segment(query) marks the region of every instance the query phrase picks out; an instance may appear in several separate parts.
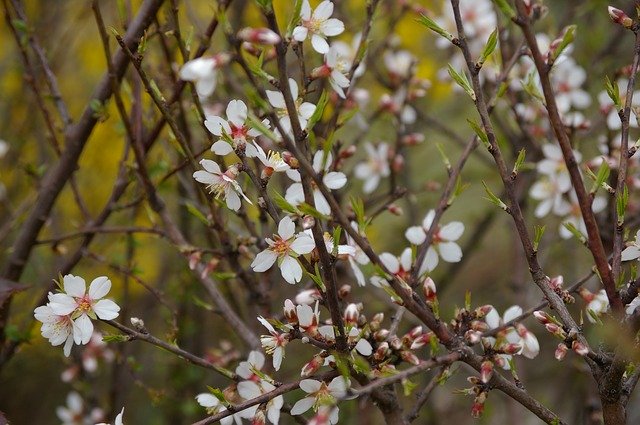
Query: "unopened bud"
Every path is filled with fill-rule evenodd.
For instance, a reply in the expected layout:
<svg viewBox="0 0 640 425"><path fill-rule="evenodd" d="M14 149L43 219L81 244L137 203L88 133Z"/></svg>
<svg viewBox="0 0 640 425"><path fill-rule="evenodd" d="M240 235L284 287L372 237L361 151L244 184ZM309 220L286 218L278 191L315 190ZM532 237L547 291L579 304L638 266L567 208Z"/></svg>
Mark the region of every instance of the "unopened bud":
<svg viewBox="0 0 640 425"><path fill-rule="evenodd" d="M436 300L437 296L436 287L435 283L431 277L428 277L424 279L423 284L423 291L425 298L428 303L432 303Z"/></svg>
<svg viewBox="0 0 640 425"><path fill-rule="evenodd" d="M268 45L274 45L280 42L281 40L280 36L273 31L267 28L252 28L248 27L240 30L237 35L239 39L245 41L253 43Z"/></svg>
<svg viewBox="0 0 640 425"><path fill-rule="evenodd" d="M324 363L324 359L319 354L315 354L312 360L305 364L301 371L301 377L305 378L310 376L314 374Z"/></svg>
<svg viewBox="0 0 640 425"><path fill-rule="evenodd" d="M343 159L345 159L349 158L355 154L357 150L357 148L355 145L351 145L346 148L340 151L339 153L339 157Z"/></svg>
<svg viewBox="0 0 640 425"><path fill-rule="evenodd" d="M393 169L396 173L400 172L404 167L404 165L405 161L403 156L401 155L396 155L393 160L391 165Z"/></svg>
<svg viewBox="0 0 640 425"><path fill-rule="evenodd" d="M431 340L436 336L432 332L428 332L421 335L414 340L409 348L414 349L420 348L423 346L431 343Z"/></svg>
<svg viewBox="0 0 640 425"><path fill-rule="evenodd" d="M414 146L424 142L425 138L423 134L421 133L411 133L404 136L403 135L402 142L403 144L409 146Z"/></svg>
<svg viewBox="0 0 640 425"><path fill-rule="evenodd" d="M480 319L484 318L493 308L493 306L491 305L484 305L475 309L474 312L477 318Z"/></svg>
<svg viewBox="0 0 640 425"><path fill-rule="evenodd" d="M485 401L486 399L486 392L481 392L476 398L473 403L471 411L472 417L477 418L478 418L483 414Z"/></svg>
<svg viewBox="0 0 640 425"><path fill-rule="evenodd" d="M303 217L302 222L302 228L306 230L311 229L315 224L315 219L314 217L310 215L307 215Z"/></svg>
<svg viewBox="0 0 640 425"><path fill-rule="evenodd" d="M381 330L376 331L373 336L376 341L380 342L384 341L388 338L390 331L386 329L379 329Z"/></svg>
<svg viewBox="0 0 640 425"><path fill-rule="evenodd" d="M548 330L547 331L560 338L565 339L566 337L566 333L563 328L554 323L548 323L544 325L546 326L544 327Z"/></svg>
<svg viewBox="0 0 640 425"><path fill-rule="evenodd" d="M350 295L351 291L351 286L347 284L345 284L341 286L338 291L338 295L340 299L344 299L348 297Z"/></svg>
<svg viewBox="0 0 640 425"><path fill-rule="evenodd" d="M482 333L477 331L471 330L470 330L465 333L464 337L469 343L474 344L476 344L481 341Z"/></svg>
<svg viewBox="0 0 640 425"><path fill-rule="evenodd" d="M344 314L344 320L346 325L350 325L353 326L357 324L358 319L359 315L359 312L358 308L356 304L350 303L346 308Z"/></svg>
<svg viewBox="0 0 640 425"><path fill-rule="evenodd" d="M540 323L545 325L548 323L552 323L552 319L546 312L537 310L539 311L534 311L533 315Z"/></svg>
<svg viewBox="0 0 640 425"><path fill-rule="evenodd" d="M484 332L488 330L489 330L489 325L485 322L478 320L473 320L470 325L470 328L475 331Z"/></svg>
<svg viewBox="0 0 640 425"><path fill-rule="evenodd" d="M630 29L633 25L633 20L623 11L614 7L608 6L608 12L610 17L614 23L621 25L625 28Z"/></svg>
<svg viewBox="0 0 640 425"><path fill-rule="evenodd" d="M282 151L281 156L284 162L294 169L298 169L299 167L299 163L297 159L291 152L287 151Z"/></svg>
<svg viewBox="0 0 640 425"><path fill-rule="evenodd" d="M595 294L594 294L587 289L585 288L580 288L579 291L579 295L583 298L585 302L589 303L595 298Z"/></svg>
<svg viewBox="0 0 640 425"><path fill-rule="evenodd" d="M205 278L212 272L216 269L220 261L218 258L214 257L207 264L203 269L201 273L201 277L204 279Z"/></svg>
<svg viewBox="0 0 640 425"><path fill-rule="evenodd" d="M561 361L563 360L566 355L568 351L568 348L565 343L559 343L557 347L554 354L556 360Z"/></svg>
<svg viewBox="0 0 640 425"><path fill-rule="evenodd" d="M321 294L320 294L319 290L315 289L305 290L300 292L295 298L296 304L300 304L311 305L322 298Z"/></svg>
<svg viewBox="0 0 640 425"><path fill-rule="evenodd" d="M518 353L522 350L522 346L519 344L513 343L509 343L502 347L501 350L506 354L508 354L513 355Z"/></svg>
<svg viewBox="0 0 640 425"><path fill-rule="evenodd" d="M483 383L488 383L491 378L493 374L494 368L494 363L488 360L486 360L482 362L480 370L480 378Z"/></svg>
<svg viewBox="0 0 640 425"><path fill-rule="evenodd" d="M330 77L332 70L332 69L325 64L315 68L312 70L310 75L311 79L315 79L326 78Z"/></svg>
<svg viewBox="0 0 640 425"><path fill-rule="evenodd" d="M389 352L389 344L386 342L382 342L378 347L375 352L374 355L374 359L379 362L380 362L385 359Z"/></svg>
<svg viewBox="0 0 640 425"><path fill-rule="evenodd" d="M375 331L379 330L382 322L383 322L384 318L384 313L379 312L375 314L369 323L371 330L375 332Z"/></svg>
<svg viewBox="0 0 640 425"><path fill-rule="evenodd" d="M254 415L254 416L251 421L251 425L265 425L266 423L266 418L265 413L263 409L258 409Z"/></svg>
<svg viewBox="0 0 640 425"><path fill-rule="evenodd" d="M138 331L143 333L147 333L147 330L146 330L144 321L142 319L135 317L131 317L130 322L134 328Z"/></svg>
<svg viewBox="0 0 640 425"><path fill-rule="evenodd" d="M412 352L407 350L404 350L400 352L400 357L406 362L411 364L416 365L420 364L420 361L416 355Z"/></svg>
<svg viewBox="0 0 640 425"><path fill-rule="evenodd" d="M401 349L403 345L401 340L396 336L394 336L390 339L389 343L392 349L396 350L396 351Z"/></svg>
<svg viewBox="0 0 640 425"><path fill-rule="evenodd" d="M202 254L200 251L193 251L189 256L189 268L194 271L201 258Z"/></svg>
<svg viewBox="0 0 640 425"><path fill-rule="evenodd" d="M396 204L394 203L387 205L387 210L392 214L398 216L402 216L403 214L403 209Z"/></svg>
<svg viewBox="0 0 640 425"><path fill-rule="evenodd" d="M407 343L410 343L423 334L423 329L420 325L413 328L407 333L403 336L403 340Z"/></svg>
<svg viewBox="0 0 640 425"><path fill-rule="evenodd" d="M586 356L589 352L588 348L581 342L575 339L572 343L572 348L574 352L581 356Z"/></svg>
<svg viewBox="0 0 640 425"><path fill-rule="evenodd" d="M286 299L284 305L284 315L287 320L290 324L296 324L298 323L298 319L296 311L296 307L293 302L289 299Z"/></svg>
<svg viewBox="0 0 640 425"><path fill-rule="evenodd" d="M563 285L563 277L564 276L561 275L550 278L549 284L552 289L561 289Z"/></svg>

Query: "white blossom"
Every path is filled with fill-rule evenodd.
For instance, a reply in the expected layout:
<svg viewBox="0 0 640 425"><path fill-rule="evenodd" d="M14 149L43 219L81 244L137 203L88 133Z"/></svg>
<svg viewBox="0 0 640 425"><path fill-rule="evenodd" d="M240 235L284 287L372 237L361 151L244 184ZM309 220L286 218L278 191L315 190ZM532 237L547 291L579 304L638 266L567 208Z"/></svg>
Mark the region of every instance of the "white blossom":
<svg viewBox="0 0 640 425"><path fill-rule="evenodd" d="M279 117L279 122L284 131L288 134L291 134L292 130L292 126L287 107L285 101L283 93L279 91L266 90L267 97L269 102L276 111L276 112ZM306 128L308 120L310 119L317 106L309 102L303 102L302 99L298 99L298 86L295 80L289 77L289 86L292 98L295 103L296 111L300 125L303 130Z"/></svg>
<svg viewBox="0 0 640 425"><path fill-rule="evenodd" d="M194 82L198 95L203 98L211 95L215 90L217 83L217 79L218 69L230 60L227 54L220 54L213 57L203 57L194 59L185 63L180 70L179 76L182 80Z"/></svg>
<svg viewBox="0 0 640 425"><path fill-rule="evenodd" d="M459 262L462 257L462 250L456 242L461 236L464 231L464 223L455 221L438 228L434 234L430 245L427 251L423 265L421 265L421 271L431 271L438 265L438 257L440 257L445 261L451 263ZM405 236L413 245L421 245L426 239L427 233L433 222L435 215L435 210L430 210L424 219L421 226L413 226L407 229Z"/></svg>
<svg viewBox="0 0 640 425"><path fill-rule="evenodd" d="M276 371L280 369L282 361L285 356L285 350L284 348L289 341L287 333L283 333L277 332L273 326L264 318L260 316L257 320L269 331L269 335L261 335L260 340L261 340L261 344L267 354L272 355L272 360L273 366Z"/></svg>
<svg viewBox="0 0 640 425"><path fill-rule="evenodd" d="M301 24L293 29L293 39L300 42L304 41L310 35L313 48L319 53L324 54L329 51L329 46L325 37L335 36L341 34L344 30L344 23L338 19L329 17L333 14L334 5L331 1L326 0L319 4L312 14L310 5L308 0L304 0L302 6L300 14Z"/></svg>
<svg viewBox="0 0 640 425"><path fill-rule="evenodd" d="M252 128L247 121L248 111L246 104L240 100L231 100L226 109L226 120L219 116L208 115L204 123L206 127L212 134L221 138L212 145L211 151L218 155L222 156L227 155L240 147L244 147L246 157L255 157L257 154L253 144L247 143L249 139L253 139L262 134L259 130ZM266 119L262 122L268 129L269 123Z"/></svg>
<svg viewBox="0 0 640 425"><path fill-rule="evenodd" d="M291 415L299 415L307 411L313 407L314 411L318 411L320 406L330 406L334 404L345 396L350 385L349 380L339 376L332 380L328 385L326 382L309 379L300 380L300 388L308 394L307 396L295 403L291 410ZM337 423L338 419L338 407L332 413L330 419L331 424Z"/></svg>
<svg viewBox="0 0 640 425"><path fill-rule="evenodd" d="M354 170L354 173L356 177L364 181L363 186L363 191L367 194L372 193L379 185L381 178L389 176L390 172L388 155L389 149L387 143L380 143L374 147L371 143L367 143L364 145L367 155L367 161L357 164Z"/></svg>
<svg viewBox="0 0 640 425"><path fill-rule="evenodd" d="M220 167L215 161L204 159L199 162L204 169L194 172L193 176L195 180L206 185L210 193L214 194L216 199L220 197L224 198L226 202L226 206L233 211L238 211L241 205L240 195L251 204L253 203L245 196L237 180L238 175L238 170L236 166L231 166L223 173Z"/></svg>
<svg viewBox="0 0 640 425"><path fill-rule="evenodd" d="M628 261L640 258L640 230L638 230L635 237L634 241L622 251L622 261Z"/></svg>

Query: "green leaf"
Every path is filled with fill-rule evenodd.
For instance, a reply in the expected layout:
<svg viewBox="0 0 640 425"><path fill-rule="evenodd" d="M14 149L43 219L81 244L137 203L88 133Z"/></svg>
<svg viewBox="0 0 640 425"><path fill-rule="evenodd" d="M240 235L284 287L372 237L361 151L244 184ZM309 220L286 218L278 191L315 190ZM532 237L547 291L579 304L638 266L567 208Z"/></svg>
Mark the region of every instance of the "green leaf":
<svg viewBox="0 0 640 425"><path fill-rule="evenodd" d="M421 17L417 19L417 21L432 31L450 41L454 39L453 35L441 27L431 18L425 14L421 14Z"/></svg>
<svg viewBox="0 0 640 425"><path fill-rule="evenodd" d="M496 28L490 35L485 46L481 55L477 63L481 67L489 57L495 50L497 45L498 37L498 29Z"/></svg>
<svg viewBox="0 0 640 425"><path fill-rule="evenodd" d="M300 17L303 1L301 0L296 0L294 6L292 15L287 27L287 37L291 37L293 30L298 24L300 21ZM260 0L264 2L267 1L271 4L271 0Z"/></svg>
<svg viewBox="0 0 640 425"><path fill-rule="evenodd" d="M272 0L255 0L255 1L263 10L268 11L272 9Z"/></svg>
<svg viewBox="0 0 640 425"><path fill-rule="evenodd" d="M342 229L339 225L334 228L333 235L333 239L334 243L333 244L333 248L331 254L335 257L339 256L338 255L338 248L341 235Z"/></svg>
<svg viewBox="0 0 640 425"><path fill-rule="evenodd" d="M587 240L583 233L578 230L573 223L569 222L564 222L561 224L575 236L582 244L586 244Z"/></svg>
<svg viewBox="0 0 640 425"><path fill-rule="evenodd" d="M402 384L404 396L410 396L418 385L418 384L413 382L408 379L403 379L401 382Z"/></svg>
<svg viewBox="0 0 640 425"><path fill-rule="evenodd" d="M226 400L226 398L224 394L220 389L207 386L208 389L210 393L214 395L224 406L229 407L230 407L230 403Z"/></svg>
<svg viewBox="0 0 640 425"><path fill-rule="evenodd" d="M609 97L619 111L622 107L617 80L611 81L607 75L605 78L605 83L606 91Z"/></svg>
<svg viewBox="0 0 640 425"><path fill-rule="evenodd" d="M298 214L301 212L297 208L292 205L276 190L270 191L272 199L276 205L282 210L289 213L294 214Z"/></svg>
<svg viewBox="0 0 640 425"><path fill-rule="evenodd" d="M518 156L515 162L512 172L513 175L517 175L525 160L526 155L526 151L523 147L519 152Z"/></svg>
<svg viewBox="0 0 640 425"><path fill-rule="evenodd" d="M194 205L190 202L185 202L185 206L188 212L195 217L204 224L208 226L211 225L209 221L203 213Z"/></svg>
<svg viewBox="0 0 640 425"><path fill-rule="evenodd" d="M118 342L125 342L129 340L129 339L127 335L117 334L104 334L102 338L103 341L107 343Z"/></svg>
<svg viewBox="0 0 640 425"><path fill-rule="evenodd" d="M545 231L546 227L545 225L541 226L534 226L534 236L533 247L536 252L538 249L539 244L542 238Z"/></svg>
<svg viewBox="0 0 640 425"><path fill-rule="evenodd" d="M507 205L490 190L487 184L483 181L482 183L484 187L485 191L487 195L486 199L500 208L505 211L509 211Z"/></svg>
<svg viewBox="0 0 640 425"><path fill-rule="evenodd" d="M466 75L464 72L460 73L453 68L450 63L448 66L448 72L450 76L475 102L476 96Z"/></svg>
<svg viewBox="0 0 640 425"><path fill-rule="evenodd" d="M498 8L507 18L511 20L515 18L516 17L516 13L513 9L509 4L507 0L493 0L494 3Z"/></svg>
<svg viewBox="0 0 640 425"><path fill-rule="evenodd" d="M616 196L616 207L618 219L617 225L620 226L624 223L624 218L629 196L628 188L625 184L624 188L623 193Z"/></svg>
<svg viewBox="0 0 640 425"><path fill-rule="evenodd" d="M317 210L317 209L306 203L303 203L299 205L298 206L299 211L305 215L310 215L315 218L320 219L328 218L321 213Z"/></svg>
<svg viewBox="0 0 640 425"><path fill-rule="evenodd" d="M327 104L328 104L329 96L326 90L323 91L318 101L314 112L308 121L306 128L311 130L317 122L319 122L323 115Z"/></svg>
<svg viewBox="0 0 640 425"><path fill-rule="evenodd" d="M595 194L599 188L603 186L608 179L610 174L610 169L607 161L603 160L601 165L598 171L597 175L594 175L594 183L590 191L591 194Z"/></svg>
<svg viewBox="0 0 640 425"><path fill-rule="evenodd" d="M538 88L537 81L535 77L537 71L533 70L529 73L528 73L525 80L521 82L522 86L526 93L543 103L544 103L544 97Z"/></svg>
<svg viewBox="0 0 640 425"><path fill-rule="evenodd" d="M567 46L573 42L575 38L575 34L577 26L575 25L570 25L565 28L563 32L561 41L553 51L549 65L555 62L557 59L567 47Z"/></svg>
<svg viewBox="0 0 640 425"><path fill-rule="evenodd" d="M441 143L436 143L436 147L438 150L445 166L448 171L451 170L451 164L449 159L444 151L443 147Z"/></svg>
<svg viewBox="0 0 640 425"><path fill-rule="evenodd" d="M490 149L491 147L488 137L484 130L479 124L472 120L468 119L467 120L467 121L478 137L483 143L487 149Z"/></svg>

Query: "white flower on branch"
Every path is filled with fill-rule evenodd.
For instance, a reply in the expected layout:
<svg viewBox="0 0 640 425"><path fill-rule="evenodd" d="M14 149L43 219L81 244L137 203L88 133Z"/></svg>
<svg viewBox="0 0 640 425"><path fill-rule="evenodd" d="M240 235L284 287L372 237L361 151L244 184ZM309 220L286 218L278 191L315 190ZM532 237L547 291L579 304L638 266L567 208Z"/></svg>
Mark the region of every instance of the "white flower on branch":
<svg viewBox="0 0 640 425"><path fill-rule="evenodd" d="M348 260L357 282L359 286L365 286L366 282L364 275L360 269L359 265L364 265L370 262L369 258L364 252L360 246L355 242L351 236L347 232L346 236L347 244L352 247L354 252L352 255L348 255ZM359 231L357 223L351 221L351 226L354 230Z"/></svg>
<svg viewBox="0 0 640 425"><path fill-rule="evenodd" d="M268 154L257 144L252 145L256 152L256 156L260 161L264 165L265 169L263 173L263 178L271 176L274 172L283 172L287 171L291 168L285 161L280 153L276 151L269 151Z"/></svg>
<svg viewBox="0 0 640 425"><path fill-rule="evenodd" d="M319 4L312 14L310 5L308 0L304 0L302 6L300 14L301 24L293 29L293 39L302 43L310 35L313 48L319 53L324 54L329 51L329 46L325 38L341 34L344 30L344 26L343 22L335 18L330 18L333 13L334 6L331 1L326 0Z"/></svg>
<svg viewBox="0 0 640 425"><path fill-rule="evenodd" d="M56 414L62 423L62 425L86 425L95 423L103 418L103 412L98 407L87 413L85 403L80 395L77 392L73 391L67 395L66 402L66 406L60 406L56 408Z"/></svg>
<svg viewBox="0 0 640 425"><path fill-rule="evenodd" d="M52 346L58 346L64 344L63 351L65 356L68 357L74 342L74 332L75 324L70 315L56 315L49 304L37 307L34 312L35 319L42 322L41 331L41 335L48 340ZM49 293L49 297L54 294Z"/></svg>
<svg viewBox="0 0 640 425"><path fill-rule="evenodd" d="M387 252L382 253L379 257L381 261L390 273L402 280L406 281L408 279L412 263L412 255L411 248L405 248L400 257L397 257ZM384 278L380 276L371 276L370 282L375 286L380 287L388 285L388 281Z"/></svg>
<svg viewBox="0 0 640 425"><path fill-rule="evenodd" d="M622 125L620 119L617 108L605 90L598 94L598 100L601 113L607 116L606 117L607 127L612 130L620 130ZM640 106L640 90L633 91L632 108L632 115L629 120L629 125L632 127L638 127L638 122L635 110ZM617 79L620 101L621 105L625 105L626 101L626 89L628 85L628 79L624 78Z"/></svg>
<svg viewBox="0 0 640 425"><path fill-rule="evenodd" d="M587 235L587 229L582 216L577 197L573 191L569 195L571 206L569 215L563 219L563 223L568 223L574 226L578 231L584 235ZM604 210L607 206L607 202L605 198L601 196L596 196L593 200L591 207L593 212L596 214ZM568 230L565 226L561 224L559 230L560 236L564 239L569 239L574 236L572 232Z"/></svg>
<svg viewBox="0 0 640 425"><path fill-rule="evenodd" d="M284 348L289 341L289 334L277 332L273 326L264 318L260 316L257 320L269 331L269 335L261 335L260 339L262 346L267 354L273 355L272 363L273 361L273 366L276 371L280 369L281 363L285 355L285 350Z"/></svg>
<svg viewBox="0 0 640 425"><path fill-rule="evenodd" d="M237 166L231 166L223 173L220 167L215 161L203 159L200 163L204 169L194 172L193 176L195 180L206 185L210 193L214 194L216 199L222 197L225 199L227 207L231 210L238 211L241 205L240 195L248 202L253 204L245 195L237 181L238 171Z"/></svg>
<svg viewBox="0 0 640 425"><path fill-rule="evenodd" d="M369 143L364 144L367 155L367 160L355 166L354 173L357 178L363 180L363 192L367 194L372 193L378 186L381 179L390 175L389 159L388 157L389 149L387 143L380 143L375 147Z"/></svg>
<svg viewBox="0 0 640 425"><path fill-rule="evenodd" d="M349 72L357 58L358 52L362 37L361 33L356 33L353 38L350 45L342 41L336 41L331 44L331 50L335 49L337 51L339 60L338 63L338 68L343 74ZM366 64L362 60L353 73L352 81L363 75L366 69Z"/></svg>
<svg viewBox="0 0 640 425"><path fill-rule="evenodd" d="M606 312L609 308L609 301L605 290L603 289L595 294L591 292L585 288L581 288L579 291L580 296L587 302L587 306L585 308L587 314L586 315L588 319L591 323L597 323L597 317Z"/></svg>
<svg viewBox="0 0 640 425"><path fill-rule="evenodd" d="M312 78L328 78L330 84L334 91L343 99L345 99L345 88L349 87L350 82L345 73L349 71L348 67L344 58L340 56L340 52L332 46L326 54L323 65L317 68L312 71Z"/></svg>
<svg viewBox="0 0 640 425"><path fill-rule="evenodd" d="M314 156L313 161L313 170L318 174L322 173L322 180L324 185L329 189L334 190L342 188L347 183L347 177L343 172L329 171L334 158L330 152L326 154L322 151L317 151ZM287 190L285 194L285 199L290 203L295 206L304 202L305 200L301 177L298 171L294 169L287 171L287 175L295 182ZM322 214L327 215L331 215L331 207L322 193L315 185L312 185L314 202L316 210Z"/></svg>
<svg viewBox="0 0 640 425"><path fill-rule="evenodd" d="M63 286L64 292L50 295L48 304L54 314L61 316L69 316L73 320L74 340L77 345L86 344L90 341L94 328L91 319L111 320L117 317L120 308L113 300L102 299L109 291L111 287L111 281L105 276L98 277L91 282L88 292L86 290L86 284L83 278L66 274L63 278Z"/></svg>
<svg viewBox="0 0 640 425"><path fill-rule="evenodd" d="M266 90L268 100L271 105L275 109L278 116L280 125L287 134L291 134L292 126L287 107L285 101L283 93L279 91ZM298 99L298 86L295 80L289 77L289 86L292 97L295 103L296 110L301 128L305 129L308 121L315 111L316 105L309 102L303 102L302 99Z"/></svg>
<svg viewBox="0 0 640 425"><path fill-rule="evenodd" d="M307 411L313 407L314 411L318 411L321 406L331 406L341 399L347 394L347 390L350 386L349 380L339 376L332 380L328 385L326 382L309 379L300 380L300 388L308 394L308 396L296 402L291 410L291 415L299 415ZM337 407L332 412L330 418L330 424L337 424L339 412Z"/></svg>
<svg viewBox="0 0 640 425"><path fill-rule="evenodd" d="M250 400L263 394L274 390L276 387L254 372L260 371L264 365L265 361L264 355L258 351L251 351L247 360L240 363L236 369L236 374L245 380L238 383L237 387L239 395L245 399ZM280 410L284 403L284 399L281 395L271 399L267 404L267 416L272 424L278 424L280 415ZM244 418L252 419L256 412L256 408L252 409L246 409L242 414Z"/></svg>
<svg viewBox="0 0 640 425"><path fill-rule="evenodd" d="M204 123L206 127L212 134L222 138L212 145L211 151L218 155L224 156L229 154L239 148L244 148L246 157L255 157L257 153L253 144L247 143L249 139L253 139L262 134L259 130L252 128L247 122L248 110L246 104L240 100L231 100L226 109L227 121L221 117L212 115L207 117ZM269 129L269 122L265 119L262 123Z"/></svg>
<svg viewBox="0 0 640 425"><path fill-rule="evenodd" d="M273 239L269 238L265 239L269 247L258 254L255 258L251 265L252 269L257 272L263 272L271 268L277 260L283 278L290 284L294 284L300 281L303 273L302 268L298 262L297 257L301 255L310 253L315 247L313 239L303 232L295 235L295 225L293 221L290 217L286 216L280 221L278 228L278 234L273 235Z"/></svg>
<svg viewBox="0 0 640 425"><path fill-rule="evenodd" d="M223 53L210 57L203 57L194 59L185 63L180 70L179 76L182 80L194 82L198 95L203 98L210 96L215 90L217 83L217 77L218 69L229 62L230 58L228 54Z"/></svg>
<svg viewBox="0 0 640 425"><path fill-rule="evenodd" d="M196 396L196 400L200 406L204 407L209 415L214 415L228 410L217 397L210 393L201 393ZM220 420L221 425L231 425L235 423L237 425L242 425L243 414L246 414L244 410L240 412L235 413ZM255 411L257 407L255 407L251 410Z"/></svg>
<svg viewBox="0 0 640 425"><path fill-rule="evenodd" d="M555 175L545 176L532 185L529 193L532 198L541 202L537 206L534 213L536 217L540 218L544 217L551 212L558 216L563 216L569 213L572 205L565 199L564 194L571 189L571 184L570 180L560 179Z"/></svg>
<svg viewBox="0 0 640 425"><path fill-rule="evenodd" d="M438 263L438 256L448 263L455 263L460 261L462 257L462 250L456 242L462 235L464 231L464 225L462 222L454 221L436 229L424 260L421 270L426 270L430 271L434 270ZM435 210L431 210L425 217L421 226L413 226L407 229L405 236L413 245L421 245L426 239L427 233L433 222L435 215Z"/></svg>

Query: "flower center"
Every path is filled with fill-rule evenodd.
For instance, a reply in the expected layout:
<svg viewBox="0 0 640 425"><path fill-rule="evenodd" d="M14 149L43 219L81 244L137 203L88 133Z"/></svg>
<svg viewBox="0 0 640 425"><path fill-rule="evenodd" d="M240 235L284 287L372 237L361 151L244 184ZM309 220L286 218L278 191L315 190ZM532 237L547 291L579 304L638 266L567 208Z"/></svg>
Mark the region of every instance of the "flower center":
<svg viewBox="0 0 640 425"><path fill-rule="evenodd" d="M89 297L84 296L83 298L77 299L78 309L79 311L86 312L91 311L92 307L92 305L91 300L87 298Z"/></svg>
<svg viewBox="0 0 640 425"><path fill-rule="evenodd" d="M290 245L288 241L283 239L278 236L274 236L274 244L269 248L279 256L283 256L287 255L290 250Z"/></svg>

